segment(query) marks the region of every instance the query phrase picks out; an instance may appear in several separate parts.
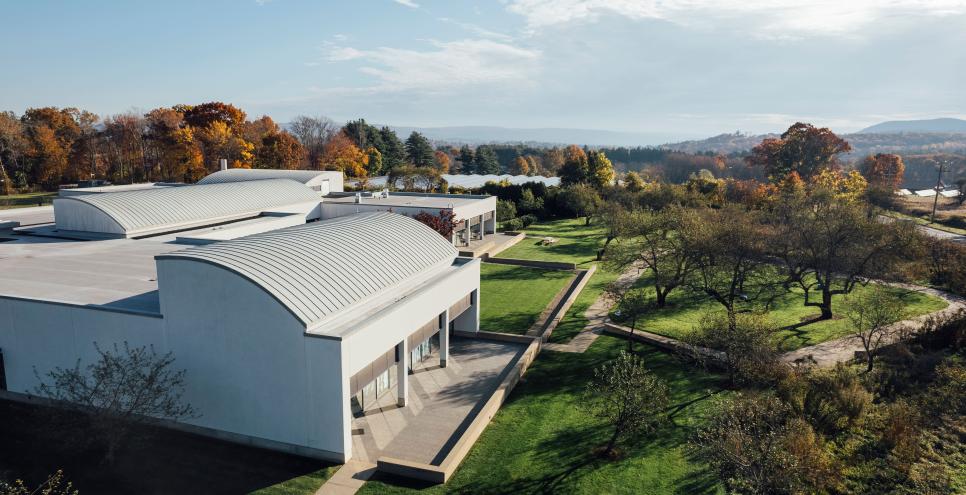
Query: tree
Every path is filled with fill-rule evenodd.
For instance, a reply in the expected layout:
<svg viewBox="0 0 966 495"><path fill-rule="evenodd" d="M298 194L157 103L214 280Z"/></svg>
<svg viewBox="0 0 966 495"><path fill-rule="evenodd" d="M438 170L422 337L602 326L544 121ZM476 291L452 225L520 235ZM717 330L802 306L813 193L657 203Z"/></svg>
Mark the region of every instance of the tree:
<svg viewBox="0 0 966 495"><path fill-rule="evenodd" d="M716 210L702 211L702 218L681 235L687 235L686 241L692 256L693 276L688 278L687 284L694 290L708 296L723 307L728 319L730 330L735 330L740 304L751 303L770 295L773 284L769 265L764 262L766 251L765 237L766 229L762 226L756 213L731 206Z"/></svg>
<svg viewBox="0 0 966 495"><path fill-rule="evenodd" d="M632 171L625 174L623 181L625 186L628 191L634 192L638 192L644 189L645 183L642 178L637 172Z"/></svg>
<svg viewBox="0 0 966 495"><path fill-rule="evenodd" d="M536 197L531 188L524 188L521 194L519 202L518 200L519 210L523 214L531 214L540 215L543 213L544 205L543 197Z"/></svg>
<svg viewBox="0 0 966 495"><path fill-rule="evenodd" d="M588 157L585 151L576 145L570 145L563 151L564 161L558 172L561 180L561 185L566 186L586 183L589 178L590 169L589 171Z"/></svg>
<svg viewBox="0 0 966 495"><path fill-rule="evenodd" d="M122 349L115 344L112 349L104 350L94 343L100 359L82 369L80 358L73 368L56 368L46 374L47 381L37 375L41 382L34 392L39 395L77 407L90 414L92 423L92 433L105 443L106 451L105 460L112 463L117 449L128 437L135 426L149 422L153 418L176 420L195 417L193 407L182 400L185 371L172 369L175 360L172 353L158 355L152 347L131 347L125 342Z"/></svg>
<svg viewBox="0 0 966 495"><path fill-rule="evenodd" d="M65 482L63 472L59 470L49 476L43 483L32 490L27 487L22 480L16 480L12 485L0 480L0 495L78 495L79 491L73 487L72 483L68 481Z"/></svg>
<svg viewBox="0 0 966 495"><path fill-rule="evenodd" d="M381 175L383 168L383 155L375 146L369 146L365 151L367 158L366 171L367 175L371 177Z"/></svg>
<svg viewBox="0 0 966 495"><path fill-rule="evenodd" d="M837 155L851 150L849 143L836 135L829 128L817 128L810 124L798 122L790 127L778 138L768 138L753 148L746 160L749 165L762 167L772 182L778 182L794 170L803 178L809 178L825 169L834 167L837 163Z"/></svg>
<svg viewBox="0 0 966 495"><path fill-rule="evenodd" d="M837 474L825 450L824 443L808 423L795 416L787 405L772 395L740 396L730 400L718 400L708 422L700 427L690 442L692 449L711 465L729 493L763 495L811 493L823 493L836 482Z"/></svg>
<svg viewBox="0 0 966 495"><path fill-rule="evenodd" d="M455 219L455 215L452 210L444 210L439 211L438 215L433 215L426 212L421 212L414 216L415 219L423 223L439 233L442 236L449 241L452 241L453 232L459 224Z"/></svg>
<svg viewBox="0 0 966 495"><path fill-rule="evenodd" d="M585 225L590 225L592 216L601 203L601 198L595 189L584 184L580 184L564 188L557 196L558 205L565 211L576 217L585 217Z"/></svg>
<svg viewBox="0 0 966 495"><path fill-rule="evenodd" d="M324 150L325 144L339 131L336 125L332 120L322 116L312 117L301 115L294 118L288 126L291 132L305 148L308 168L316 168L320 166Z"/></svg>
<svg viewBox="0 0 966 495"><path fill-rule="evenodd" d="M449 173L450 169L451 160L448 154L442 151L438 150L434 152L434 166L439 170L441 174L445 174Z"/></svg>
<svg viewBox="0 0 966 495"><path fill-rule="evenodd" d="M233 131L239 130L242 125L246 120L246 116L245 112L230 104L219 102L210 102L197 105L179 105L173 108L183 114L185 122L189 126L199 129L206 128L217 122L224 124Z"/></svg>
<svg viewBox="0 0 966 495"><path fill-rule="evenodd" d="M832 296L850 293L859 284L864 284L870 276L887 276L899 258L900 248L915 239L914 227L900 222L884 223L868 215L853 202L845 197L837 197L829 191L819 191L806 197L788 198L773 212L774 217L771 222L775 227L769 241L769 251L783 264L787 277L786 286L796 285L804 291L804 305L816 307L821 311L820 320L833 318ZM820 297L819 301L811 299L816 290Z"/></svg>
<svg viewBox="0 0 966 495"><path fill-rule="evenodd" d="M25 131L20 120L13 112L0 112L0 172L2 172L4 181L1 186L4 194L10 194L15 186L11 181L12 176L19 175L25 178L26 174L24 157L28 145L25 135Z"/></svg>
<svg viewBox="0 0 966 495"><path fill-rule="evenodd" d="M306 151L300 142L288 132L281 131L279 132L271 132L261 137L260 144L256 149L255 168L298 169L304 159Z"/></svg>
<svg viewBox="0 0 966 495"><path fill-rule="evenodd" d="M229 124L221 120L213 120L207 127L192 127L195 139L199 142L208 170L216 170L220 159L227 159L232 168L251 168L254 160L254 144L247 141L237 134L234 128Z"/></svg>
<svg viewBox="0 0 966 495"><path fill-rule="evenodd" d="M388 127L384 127L380 129L380 133L383 144L383 148L379 150L382 154L383 163L382 172L384 173L405 164L406 158L406 150L404 145L393 130Z"/></svg>
<svg viewBox="0 0 966 495"><path fill-rule="evenodd" d="M607 444L600 450L601 457L611 457L619 440L631 435L650 432L657 428L666 418L665 411L668 405L669 394L667 385L648 371L640 358L622 351L614 360L595 369L593 378L588 386L582 406L587 409L590 414L603 420L613 429Z"/></svg>
<svg viewBox="0 0 966 495"><path fill-rule="evenodd" d="M365 177L369 156L355 145L354 142L342 132L331 138L324 148L323 159L326 169L343 171L348 177Z"/></svg>
<svg viewBox="0 0 966 495"><path fill-rule="evenodd" d="M685 337L684 341L691 346L693 351L691 357L700 362L705 363L716 357L699 352L700 348L712 349L720 352L719 361L711 364L719 364L723 366L728 375L731 386L743 384L759 385L768 384L781 375L781 368L777 346L774 339L776 330L763 314L744 312L732 315L710 312L702 317L697 328Z"/></svg>
<svg viewBox="0 0 966 495"><path fill-rule="evenodd" d="M613 229L618 239L616 247L606 257L606 263L621 271L628 267L636 265L649 272L651 284L655 291L656 307L662 308L666 307L668 294L687 283L694 268L694 259L689 242L692 238L690 231L697 227L698 218L693 210L677 207L657 211L647 210L607 215L610 219L604 222L615 224L609 230Z"/></svg>
<svg viewBox="0 0 966 495"><path fill-rule="evenodd" d="M880 285L872 285L868 291L850 294L846 300L846 315L851 323L857 338L861 341L866 354L867 371L872 371L875 357L881 346L885 344L889 335L889 325L902 319L904 308L902 300Z"/></svg>
<svg viewBox="0 0 966 495"><path fill-rule="evenodd" d="M651 309L650 297L643 288L634 286L634 280L616 280L605 287L604 293L608 300L614 303L613 310L616 318L621 322L626 324L630 330L628 338L628 352L633 352L633 340L638 320Z"/></svg>
<svg viewBox="0 0 966 495"><path fill-rule="evenodd" d="M497 202L496 212L497 220L501 222L516 218L517 212L515 205L512 201L498 199Z"/></svg>
<svg viewBox="0 0 966 495"><path fill-rule="evenodd" d="M512 166L508 172L509 174L514 175L529 175L530 169L529 163L525 157L521 156L517 156L514 161Z"/></svg>
<svg viewBox="0 0 966 495"><path fill-rule="evenodd" d="M597 188L601 188L612 184L616 176L613 166L611 162L602 151L591 151L587 156L587 177L590 184Z"/></svg>
<svg viewBox="0 0 966 495"><path fill-rule="evenodd" d="M460 148L458 161L460 162L459 172L463 174L471 174L475 172L475 155L472 149L468 145L464 145Z"/></svg>
<svg viewBox="0 0 966 495"><path fill-rule="evenodd" d="M476 174L485 175L494 175L500 173L500 167L497 155L491 147L487 146L481 146L476 149L474 158L475 172Z"/></svg>
<svg viewBox="0 0 966 495"><path fill-rule="evenodd" d="M415 167L407 165L397 167L389 170L387 177L387 186L396 188L401 181L404 190L419 190L430 192L438 186L442 186L443 182L437 169L430 167Z"/></svg>
<svg viewBox="0 0 966 495"><path fill-rule="evenodd" d="M408 161L416 167L432 167L434 164L434 151L429 141L419 132L413 131L407 139L405 143L406 156Z"/></svg>
<svg viewBox="0 0 966 495"><path fill-rule="evenodd" d="M884 189L891 193L894 190L899 188L903 181L905 166L901 156L894 154L889 154L880 153L873 155L868 155L862 162L859 168L861 173L872 187L879 189Z"/></svg>

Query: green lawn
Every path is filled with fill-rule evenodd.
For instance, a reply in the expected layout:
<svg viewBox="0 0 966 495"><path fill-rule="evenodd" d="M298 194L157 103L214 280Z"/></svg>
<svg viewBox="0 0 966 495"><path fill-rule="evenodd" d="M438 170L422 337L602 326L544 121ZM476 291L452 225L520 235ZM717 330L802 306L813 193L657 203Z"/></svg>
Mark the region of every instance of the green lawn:
<svg viewBox="0 0 966 495"><path fill-rule="evenodd" d="M6 195L0 195L0 209L6 209L28 207L34 207L40 205L50 205L57 193L53 192L38 192L34 193L29 193Z"/></svg>
<svg viewBox="0 0 966 495"><path fill-rule="evenodd" d="M481 330L507 333L522 334L534 323L540 314L556 295L574 275L572 271L550 270L518 266L483 263L481 267L480 287L482 307L481 317Z"/></svg>
<svg viewBox="0 0 966 495"><path fill-rule="evenodd" d="M895 218L912 221L919 225L927 226L939 230L955 234L966 235L966 229L960 228L942 223L942 217L937 217L936 222L930 222L928 215L924 216L917 216L895 211L888 211L885 215Z"/></svg>
<svg viewBox="0 0 966 495"><path fill-rule="evenodd" d="M604 232L602 228L596 225L586 226L584 219L564 219L534 224L524 230L528 237L517 244L500 253L497 257L508 258L569 262L575 263L580 267L586 268L596 260L597 251L604 241ZM541 245L540 240L544 237L554 237L559 241L553 245L545 246Z"/></svg>
<svg viewBox="0 0 966 495"><path fill-rule="evenodd" d="M425 486L382 475L366 483L360 494L387 494L420 492L432 494L455 493L513 494L520 493L588 493L705 494L722 492L716 480L703 465L690 457L685 448L686 439L700 421L712 395L720 391L718 377L684 367L672 357L645 346L638 346L637 351L655 374L668 381L672 394L671 424L648 436L625 445L626 457L618 462L595 459L591 451L605 442L609 430L599 421L580 409L581 399L594 367L613 358L627 344L622 340L602 335L584 354L543 352L481 437L452 479L445 485Z"/></svg>
<svg viewBox="0 0 966 495"><path fill-rule="evenodd" d="M267 487L258 490L250 493L256 495L298 495L313 494L343 465L333 465L314 472Z"/></svg>
<svg viewBox="0 0 966 495"><path fill-rule="evenodd" d="M778 335L783 350L792 350L848 335L853 332L849 321L841 315L843 296L833 296L833 313L839 312L833 319L792 327L819 316L819 308L803 306L804 296L800 288L776 297L773 301L768 315L774 325L782 327ZM671 337L681 337L695 328L705 313L722 309L719 304L700 294L679 289L671 293L668 299L669 306L663 309L655 310L638 321L637 328ZM903 300L908 317L917 316L945 308L947 304L944 300L924 294L897 288L887 288ZM856 293L872 290L870 286L859 286L855 289ZM644 287L648 282L647 277L642 277L638 283Z"/></svg>
<svg viewBox="0 0 966 495"><path fill-rule="evenodd" d="M582 290L565 316L558 325L551 336L550 341L558 343L566 343L583 330L588 321L584 314L589 307L598 299L608 285L618 278L618 273L609 271L602 265L598 263L598 269Z"/></svg>

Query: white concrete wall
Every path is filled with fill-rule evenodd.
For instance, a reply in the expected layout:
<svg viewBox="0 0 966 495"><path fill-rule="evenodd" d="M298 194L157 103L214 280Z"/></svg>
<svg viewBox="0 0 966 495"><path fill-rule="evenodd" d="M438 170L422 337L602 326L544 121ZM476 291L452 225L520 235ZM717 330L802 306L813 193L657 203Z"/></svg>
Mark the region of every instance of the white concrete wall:
<svg viewBox="0 0 966 495"><path fill-rule="evenodd" d="M327 219L340 217L358 213L384 211L390 211L412 217L422 212L437 216L442 208L411 207L389 206L366 203L364 198L362 203L342 203L322 202L322 219ZM495 217L495 196L482 201L478 204L455 207L453 211L457 221L463 220L478 216L488 211L493 211Z"/></svg>
<svg viewBox="0 0 966 495"><path fill-rule="evenodd" d="M320 194L325 195L331 192L344 192L344 182L343 173L340 171L321 171L319 176L305 184L308 186L321 186Z"/></svg>
<svg viewBox="0 0 966 495"><path fill-rule="evenodd" d="M432 318L436 317L470 292L479 288L480 261L475 259L451 271L447 275L415 293L408 296L362 322L349 333L343 336L343 343L348 373L350 377L414 332Z"/></svg>
<svg viewBox="0 0 966 495"><path fill-rule="evenodd" d="M343 376L340 341L305 337L303 325L279 303L260 288L235 273L213 265L189 260L158 260L158 275L162 312L165 316L168 346L183 364L189 364L186 397L204 416L190 422L198 425L349 456L351 452L347 396L348 378Z"/></svg>
<svg viewBox="0 0 966 495"><path fill-rule="evenodd" d="M161 318L90 308L79 305L69 305L22 299L0 297L0 347L3 351L8 390L23 393L32 393L40 382L34 372L44 378L48 372L58 367L71 369L80 358L83 366L98 359L95 342L104 350L110 350L114 343L121 345L126 341L133 347L152 345L158 353L166 353L163 335L163 322Z"/></svg>

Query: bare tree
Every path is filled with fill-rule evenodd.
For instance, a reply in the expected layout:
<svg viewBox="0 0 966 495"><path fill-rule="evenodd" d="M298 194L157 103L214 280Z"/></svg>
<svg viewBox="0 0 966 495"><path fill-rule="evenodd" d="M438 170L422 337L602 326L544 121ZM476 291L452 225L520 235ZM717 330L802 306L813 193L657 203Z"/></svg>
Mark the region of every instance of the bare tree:
<svg viewBox="0 0 966 495"><path fill-rule="evenodd" d="M633 280L628 281L618 279L608 285L605 289L605 295L609 300L614 302L614 310L616 318L630 327L630 334L628 338L628 352L633 352L633 338L639 318L647 313L651 307L651 300L644 288L636 287Z"/></svg>
<svg viewBox="0 0 966 495"><path fill-rule="evenodd" d="M329 118L322 116L313 117L301 115L294 118L289 125L289 130L302 144L307 151L308 168L317 168L323 155L325 145L339 130L339 126Z"/></svg>
<svg viewBox="0 0 966 495"><path fill-rule="evenodd" d="M78 495L79 491L73 487L72 483L64 480L64 476L62 471L58 471L50 475L43 483L32 490L27 487L23 481L18 479L12 485L0 480L0 495Z"/></svg>
<svg viewBox="0 0 966 495"><path fill-rule="evenodd" d="M889 336L889 325L900 320L904 312L904 306L902 300L880 285L872 285L868 291L850 294L846 301L846 314L853 327L856 337L860 339L865 350L868 372L873 369L874 359L880 348L886 343Z"/></svg>
<svg viewBox="0 0 966 495"><path fill-rule="evenodd" d="M586 391L586 400L581 403L591 414L606 421L613 429L607 444L600 451L601 457L611 457L619 440L629 435L651 431L667 418L664 412L667 408L669 399L668 386L661 380L648 372L641 359L629 353L622 352L613 362L603 364L594 370L594 376Z"/></svg>
<svg viewBox="0 0 966 495"><path fill-rule="evenodd" d="M104 350L94 343L100 358L82 369L79 359L73 368L56 368L46 374L47 381L38 376L42 383L34 390L37 394L81 409L90 414L94 435L103 442L106 448L105 461L112 463L118 447L128 438L135 426L151 422L156 418L175 420L195 417L193 407L182 400L185 371L172 369L174 358L171 352L159 356L152 347L131 347L125 342L122 348L114 345L112 349Z"/></svg>

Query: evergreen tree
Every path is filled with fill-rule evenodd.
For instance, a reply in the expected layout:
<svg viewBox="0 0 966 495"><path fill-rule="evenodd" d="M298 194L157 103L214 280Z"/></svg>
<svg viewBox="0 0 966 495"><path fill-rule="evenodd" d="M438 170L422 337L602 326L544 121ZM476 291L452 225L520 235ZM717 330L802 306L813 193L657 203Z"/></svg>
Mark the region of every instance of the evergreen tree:
<svg viewBox="0 0 966 495"><path fill-rule="evenodd" d="M476 151L474 160L477 174L485 175L490 174L500 174L500 167L497 155L489 146L479 146Z"/></svg>
<svg viewBox="0 0 966 495"><path fill-rule="evenodd" d="M460 172L464 174L471 174L475 172L475 155L472 149L467 145L463 145L460 149L459 154Z"/></svg>
<svg viewBox="0 0 966 495"><path fill-rule="evenodd" d="M433 148L429 141L422 135L419 132L413 131L405 143L406 157L410 163L417 167L432 167L435 161L435 157Z"/></svg>
<svg viewBox="0 0 966 495"><path fill-rule="evenodd" d="M388 127L383 127L379 132L383 144L383 148L378 148L382 155L382 171L386 172L404 164L406 160L406 150L402 142L393 130Z"/></svg>

